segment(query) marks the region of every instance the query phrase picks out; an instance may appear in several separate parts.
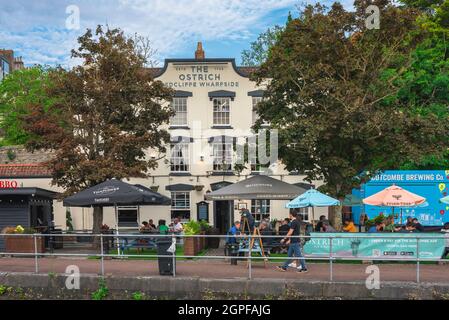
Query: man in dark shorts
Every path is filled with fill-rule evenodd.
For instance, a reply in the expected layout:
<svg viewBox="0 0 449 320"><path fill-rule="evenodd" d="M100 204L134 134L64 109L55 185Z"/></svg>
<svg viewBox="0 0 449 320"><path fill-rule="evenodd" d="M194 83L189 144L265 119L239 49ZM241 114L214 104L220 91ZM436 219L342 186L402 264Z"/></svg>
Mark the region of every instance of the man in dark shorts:
<svg viewBox="0 0 449 320"><path fill-rule="evenodd" d="M294 260L294 256L299 259L300 265L297 269L298 272L308 272L305 262L304 258L301 251L300 244L300 239L296 237L300 235L300 222L296 219L297 213L292 211L290 214L291 223L290 221L290 229L285 238L281 240L281 243L285 243L289 244L288 253L288 258L282 266L277 266L278 270L282 271L286 271L290 263Z"/></svg>

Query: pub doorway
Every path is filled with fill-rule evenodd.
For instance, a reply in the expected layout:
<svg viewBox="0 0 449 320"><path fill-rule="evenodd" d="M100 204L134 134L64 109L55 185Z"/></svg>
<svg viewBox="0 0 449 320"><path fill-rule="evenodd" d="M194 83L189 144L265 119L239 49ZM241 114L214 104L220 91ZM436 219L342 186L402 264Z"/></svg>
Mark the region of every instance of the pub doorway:
<svg viewBox="0 0 449 320"><path fill-rule="evenodd" d="M224 235L228 231L232 224L234 217L234 211L233 209L234 205L234 201L223 201L214 201L214 221L215 227L219 229L220 234Z"/></svg>

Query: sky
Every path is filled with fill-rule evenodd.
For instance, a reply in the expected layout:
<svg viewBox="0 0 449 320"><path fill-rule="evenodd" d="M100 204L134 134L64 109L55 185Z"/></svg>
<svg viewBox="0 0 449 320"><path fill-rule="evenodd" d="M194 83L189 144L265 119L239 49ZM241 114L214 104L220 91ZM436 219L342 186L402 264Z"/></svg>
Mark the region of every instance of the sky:
<svg viewBox="0 0 449 320"><path fill-rule="evenodd" d="M260 33L275 25L284 25L289 12L296 17L298 12L297 5L304 3L297 0L37 0L0 0L0 48L13 49L16 56L22 56L26 66L37 64L68 67L74 66L77 62L70 57L70 50L76 47L77 38L85 32L87 28L94 28L99 24L122 28L129 35L137 33L150 39L153 47L157 50L156 59L161 66L164 58L192 58L198 41L202 41L207 58L235 58L239 64L241 50L249 48L250 43L255 40Z"/></svg>

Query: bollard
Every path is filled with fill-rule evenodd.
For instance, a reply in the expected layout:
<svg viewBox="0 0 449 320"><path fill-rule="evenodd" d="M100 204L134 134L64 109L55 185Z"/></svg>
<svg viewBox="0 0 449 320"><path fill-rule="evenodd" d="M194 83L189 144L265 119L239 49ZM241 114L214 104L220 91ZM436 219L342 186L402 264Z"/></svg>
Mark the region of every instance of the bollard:
<svg viewBox="0 0 449 320"><path fill-rule="evenodd" d="M104 249L103 234L100 234L100 243L101 257L100 255L101 259L101 275L104 276Z"/></svg>
<svg viewBox="0 0 449 320"><path fill-rule="evenodd" d="M37 248L37 241L36 234L33 234L34 246L35 265L35 273L39 273L38 257L37 253L38 255Z"/></svg>

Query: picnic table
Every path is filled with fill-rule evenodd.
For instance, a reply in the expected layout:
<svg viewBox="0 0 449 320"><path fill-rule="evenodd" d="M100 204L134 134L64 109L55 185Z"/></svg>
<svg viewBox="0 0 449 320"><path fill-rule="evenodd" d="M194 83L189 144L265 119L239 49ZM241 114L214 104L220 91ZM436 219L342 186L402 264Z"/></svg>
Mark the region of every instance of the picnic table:
<svg viewBox="0 0 449 320"><path fill-rule="evenodd" d="M157 241L158 237L143 237L141 238L136 235L143 235L160 234L156 231L154 232L142 232L136 233L135 232L136 236L119 236L119 249L120 254L126 250L128 251L132 248L136 248L137 250L144 249L157 249Z"/></svg>

